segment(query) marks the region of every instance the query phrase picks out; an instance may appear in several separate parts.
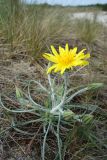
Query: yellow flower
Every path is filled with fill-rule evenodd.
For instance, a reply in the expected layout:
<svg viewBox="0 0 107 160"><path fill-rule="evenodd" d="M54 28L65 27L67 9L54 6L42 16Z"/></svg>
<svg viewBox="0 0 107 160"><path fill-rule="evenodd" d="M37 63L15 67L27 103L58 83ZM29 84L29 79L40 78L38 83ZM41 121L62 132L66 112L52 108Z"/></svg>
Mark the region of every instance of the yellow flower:
<svg viewBox="0 0 107 160"><path fill-rule="evenodd" d="M43 56L50 61L54 63L53 64L52 66L48 68L47 73L51 73L53 69L55 71L53 72L58 72L60 71L62 75L66 69L72 69L73 67L80 66L85 66L89 64L89 62L85 59L90 58L90 54L89 53L85 54L84 53L84 52L86 49L81 50L78 54L77 51L77 47L73 48L74 49L69 49L68 43L67 45L66 43L65 49L60 46L59 47L59 54L54 47L55 46L51 46L51 49L53 54L48 53L44 53Z"/></svg>

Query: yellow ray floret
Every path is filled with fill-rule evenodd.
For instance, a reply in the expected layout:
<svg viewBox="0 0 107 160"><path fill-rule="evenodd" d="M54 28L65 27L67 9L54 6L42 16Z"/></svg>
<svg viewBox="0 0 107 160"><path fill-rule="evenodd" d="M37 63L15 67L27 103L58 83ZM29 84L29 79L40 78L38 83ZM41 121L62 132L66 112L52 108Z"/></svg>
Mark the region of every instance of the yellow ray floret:
<svg viewBox="0 0 107 160"><path fill-rule="evenodd" d="M59 54L54 47L55 46L51 46L52 54L48 53L44 53L43 56L44 57L48 60L54 63L53 64L52 66L48 68L47 72L48 74L52 72L52 70L55 72L60 72L62 74L64 73L66 69L72 69L74 67L78 66L82 67L80 66L85 66L89 64L90 63L86 60L89 58L90 58L90 54L89 53L85 54L84 52L86 49L81 50L78 54L77 51L77 47L73 48L74 49L69 49L68 43L67 45L66 43L65 49L60 46L59 47Z"/></svg>

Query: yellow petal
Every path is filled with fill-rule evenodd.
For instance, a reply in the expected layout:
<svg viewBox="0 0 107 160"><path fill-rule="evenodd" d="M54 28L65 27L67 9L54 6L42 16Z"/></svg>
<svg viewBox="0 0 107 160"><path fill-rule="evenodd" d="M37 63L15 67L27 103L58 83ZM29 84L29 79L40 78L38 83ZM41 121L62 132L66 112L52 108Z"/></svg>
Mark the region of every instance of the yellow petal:
<svg viewBox="0 0 107 160"><path fill-rule="evenodd" d="M43 57L48 58L46 57L50 57L51 54L49 53L45 53L44 52Z"/></svg>
<svg viewBox="0 0 107 160"><path fill-rule="evenodd" d="M63 74L66 68L64 68L61 70L61 74Z"/></svg>
<svg viewBox="0 0 107 160"><path fill-rule="evenodd" d="M81 62L80 66L84 66L89 65L89 62L84 60L84 61Z"/></svg>
<svg viewBox="0 0 107 160"><path fill-rule="evenodd" d="M44 57L48 60L52 62L57 63L57 61L58 61L56 57L50 54L45 53L43 56Z"/></svg>
<svg viewBox="0 0 107 160"><path fill-rule="evenodd" d="M55 73L61 70L58 66L57 64L57 66L54 70Z"/></svg>
<svg viewBox="0 0 107 160"><path fill-rule="evenodd" d="M65 51L68 52L69 50L68 42L65 47Z"/></svg>
<svg viewBox="0 0 107 160"><path fill-rule="evenodd" d="M77 47L76 47L71 50L71 54L74 54L72 55L76 54L77 50Z"/></svg>
<svg viewBox="0 0 107 160"><path fill-rule="evenodd" d="M86 49L83 49L83 50L79 52L76 56L76 58L85 59L90 58L90 54L89 53L85 54L82 52Z"/></svg>
<svg viewBox="0 0 107 160"><path fill-rule="evenodd" d="M70 49L69 54L69 56L74 57L76 56L76 52L72 52L73 50L74 49Z"/></svg>
<svg viewBox="0 0 107 160"><path fill-rule="evenodd" d="M52 65L52 66L48 68L47 73L47 74L51 73L52 70L56 68L56 64Z"/></svg>
<svg viewBox="0 0 107 160"><path fill-rule="evenodd" d="M87 49L83 49L78 53L78 57L81 53L85 53L83 52Z"/></svg>
<svg viewBox="0 0 107 160"><path fill-rule="evenodd" d="M53 48L55 47L51 45L51 49L53 54L56 56L58 55L58 54L55 48Z"/></svg>
<svg viewBox="0 0 107 160"><path fill-rule="evenodd" d="M90 58L90 53L85 54L85 57L83 58L87 59Z"/></svg>
<svg viewBox="0 0 107 160"><path fill-rule="evenodd" d="M79 59L83 59L85 55L83 55L85 54L81 52L75 56L77 57L75 58Z"/></svg>
<svg viewBox="0 0 107 160"><path fill-rule="evenodd" d="M60 45L59 48L59 53L61 53L65 52L64 47L63 49Z"/></svg>

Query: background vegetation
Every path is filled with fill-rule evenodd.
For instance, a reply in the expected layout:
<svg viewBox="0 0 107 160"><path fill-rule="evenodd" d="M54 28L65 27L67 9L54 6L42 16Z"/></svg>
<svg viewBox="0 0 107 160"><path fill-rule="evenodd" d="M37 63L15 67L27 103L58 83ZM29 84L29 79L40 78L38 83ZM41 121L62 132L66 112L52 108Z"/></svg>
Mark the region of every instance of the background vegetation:
<svg viewBox="0 0 107 160"><path fill-rule="evenodd" d="M107 53L107 27L97 21L97 16L102 10L106 11L106 5L102 5L82 7L74 7L50 6L46 4L42 5L28 5L17 0L0 0L0 83L1 101L8 109L16 109L21 107L15 95L15 86L21 89L22 93L26 96L27 92L27 88L29 80L39 80L43 85L48 86L46 71L46 63L41 56L45 52L50 52L50 45L53 44L57 49L60 44L63 48L67 41L71 47L78 46L79 50L85 47L91 53L90 66L84 69L78 74L70 77L70 85L77 86L83 84L85 85L91 82L104 82L104 88L99 90L85 93L85 94L74 99L73 103L78 106L77 113L81 113L84 109L86 112L86 106L92 103L91 109L94 114L94 119L91 124L86 125L82 125L79 123L73 124L72 128L66 124L61 128L61 136L64 143L62 147L63 159L66 160L90 160L94 159L99 160L107 160L107 93L107 63L106 59ZM34 114L26 113L17 114L15 113L11 113L3 109L2 105L0 104L0 155L1 159L9 160L11 159L34 160L40 160L41 145L43 138L43 131L41 127L42 123L31 123L21 127L22 122L24 123L30 120L32 121L37 119ZM57 152L57 145L55 136L50 132L47 142L46 151L46 159L50 160L54 160ZM46 98L45 93L36 93L37 86L33 83L31 87L31 92L33 99L42 103ZM73 13L77 13L80 12L93 12L94 18L91 20L85 18L81 19L72 19ZM15 128L13 122L13 117L18 126L20 131ZM56 76L56 82L59 83L58 78ZM25 133L27 132L33 133L30 135ZM57 156L55 160L59 160Z"/></svg>

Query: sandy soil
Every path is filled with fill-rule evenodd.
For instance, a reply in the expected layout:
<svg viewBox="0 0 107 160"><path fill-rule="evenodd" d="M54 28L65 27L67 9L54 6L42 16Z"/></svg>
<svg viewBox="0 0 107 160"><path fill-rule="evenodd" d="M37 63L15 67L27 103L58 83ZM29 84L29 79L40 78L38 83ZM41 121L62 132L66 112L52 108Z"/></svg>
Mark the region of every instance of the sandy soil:
<svg viewBox="0 0 107 160"><path fill-rule="evenodd" d="M85 18L92 20L95 18L96 18L96 20L106 26L107 26L107 12L101 12L103 11L95 13L91 12L83 12L73 13L72 19L73 18L77 18L79 19L82 18L80 19Z"/></svg>

